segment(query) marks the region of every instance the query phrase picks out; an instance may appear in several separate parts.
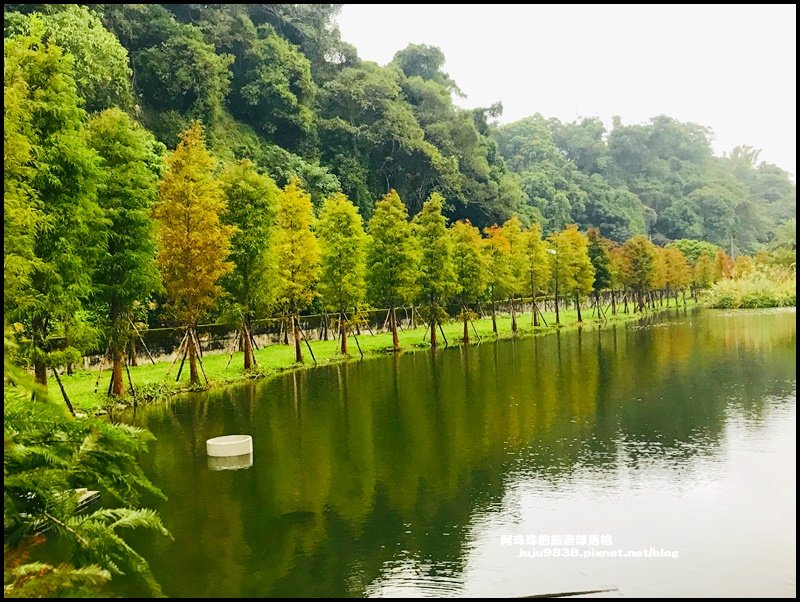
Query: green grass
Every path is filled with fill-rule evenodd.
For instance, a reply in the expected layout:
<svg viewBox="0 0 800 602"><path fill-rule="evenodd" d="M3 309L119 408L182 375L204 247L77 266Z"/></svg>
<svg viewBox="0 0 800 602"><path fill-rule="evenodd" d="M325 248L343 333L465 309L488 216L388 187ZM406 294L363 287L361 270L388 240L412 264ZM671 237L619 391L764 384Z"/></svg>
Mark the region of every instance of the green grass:
<svg viewBox="0 0 800 602"><path fill-rule="evenodd" d="M271 377L291 369L306 369L314 366L307 348L303 345L305 364L294 364L294 345L273 344L256 351L257 369L247 372L243 370L243 354L237 351L228 367L229 354L220 352L206 354L202 362L211 388L249 378ZM189 390L188 362L184 367L180 383L175 383L179 363L170 368L170 361L153 364L148 362L130 368L131 375L140 403L150 403L167 399L175 394ZM72 375L60 377L75 409L85 413L100 413L110 408L131 403L132 397L110 399L105 394L111 374L109 369L103 370L97 394L93 393L99 370L79 370ZM352 335L348 343L349 357L341 356L338 341L310 341L318 365L349 361L357 361L361 358ZM357 338L366 359L391 352L392 338L390 332L380 332L372 335L365 331ZM544 316L548 326L532 327L530 313L518 315L518 337L550 333L556 330L554 312L545 312ZM426 339L427 327L399 331L402 353L430 348ZM462 322L454 320L442 327L450 345L460 344L463 333ZM494 339L491 317L473 321L475 328L483 341ZM504 315L497 318L498 338L513 338L510 316ZM573 310L561 310L561 330L578 328L577 313ZM616 316L607 315L607 323L628 321L640 318L642 314L622 313L622 307ZM589 311L583 311L583 328L598 325ZM477 344L475 332L470 326L470 343ZM439 334L439 344L445 345Z"/></svg>

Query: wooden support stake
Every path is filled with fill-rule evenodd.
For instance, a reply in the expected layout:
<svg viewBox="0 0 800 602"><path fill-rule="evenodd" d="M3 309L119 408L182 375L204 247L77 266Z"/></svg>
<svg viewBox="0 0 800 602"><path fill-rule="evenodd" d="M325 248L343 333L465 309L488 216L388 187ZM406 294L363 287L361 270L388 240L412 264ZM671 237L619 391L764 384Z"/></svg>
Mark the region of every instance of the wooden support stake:
<svg viewBox="0 0 800 602"><path fill-rule="evenodd" d="M197 346L198 353L197 357L200 365L207 387L209 383L204 367L202 359L202 352L199 341L196 331L192 330L192 334L195 342Z"/></svg>
<svg viewBox="0 0 800 602"><path fill-rule="evenodd" d="M228 368L231 362L236 349L237 344L241 335L241 332L238 328L232 343L228 361L226 365L226 369Z"/></svg>
<svg viewBox="0 0 800 602"><path fill-rule="evenodd" d="M179 382L180 377L185 363L186 358L188 354L188 346L192 343L189 338L189 332L187 328L186 339L186 344L184 347L183 355L179 367L178 372L176 376L176 383Z"/></svg>
<svg viewBox="0 0 800 602"><path fill-rule="evenodd" d="M444 333L441 323L437 319L437 325L439 326L439 330L442 336L445 343L445 348L449 347L449 344L447 339Z"/></svg>
<svg viewBox="0 0 800 602"><path fill-rule="evenodd" d="M131 326L141 342L145 349L147 354L153 365L157 364L156 363L147 346L142 336L130 318L129 317L129 322Z"/></svg>
<svg viewBox="0 0 800 602"><path fill-rule="evenodd" d="M100 382L103 369L103 364L110 351L110 343L101 359L99 366L99 370L95 384L93 394L96 396L99 385L99 381Z"/></svg>
<svg viewBox="0 0 800 602"><path fill-rule="evenodd" d="M176 355L169 367L165 377L169 376L171 370L180 355L186 341L186 333L185 333L176 351Z"/></svg>
<svg viewBox="0 0 800 602"><path fill-rule="evenodd" d="M469 321L478 340L479 345L482 341L482 340L473 321L469 315L467 313L467 317ZM468 311L467 310L466 306L464 306L463 305L464 311Z"/></svg>
<svg viewBox="0 0 800 602"><path fill-rule="evenodd" d="M69 410L73 417L75 416L75 412L73 407L65 390L55 367L51 367L53 373L61 391L64 400Z"/></svg>
<svg viewBox="0 0 800 602"><path fill-rule="evenodd" d="M354 332L352 335L355 341L360 354L361 359L363 360L364 356L363 352L360 346L357 335ZM346 315L345 313L344 315L346 320L349 322L349 320Z"/></svg>
<svg viewBox="0 0 800 602"><path fill-rule="evenodd" d="M131 393L133 398L134 404L134 408L136 408L138 404L135 388L133 384L128 364L125 365L128 379Z"/></svg>
<svg viewBox="0 0 800 602"><path fill-rule="evenodd" d="M534 307L535 311L537 311L545 326L546 327L548 327L548 325L541 310L538 306L534 300Z"/></svg>
<svg viewBox="0 0 800 602"><path fill-rule="evenodd" d="M364 322L369 331L371 336L374 336L374 332L372 331L370 323L368 319Z"/></svg>
<svg viewBox="0 0 800 602"><path fill-rule="evenodd" d="M317 363L315 356L308 340L300 324L299 318L295 317L296 323L297 323L297 327L300 332L310 354L314 363Z"/></svg>

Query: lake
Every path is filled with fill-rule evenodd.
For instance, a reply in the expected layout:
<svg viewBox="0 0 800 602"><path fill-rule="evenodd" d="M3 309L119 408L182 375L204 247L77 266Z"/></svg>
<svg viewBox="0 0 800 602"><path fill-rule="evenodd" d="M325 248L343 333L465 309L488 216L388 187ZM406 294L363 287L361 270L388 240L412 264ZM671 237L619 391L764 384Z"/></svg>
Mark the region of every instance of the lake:
<svg viewBox="0 0 800 602"><path fill-rule="evenodd" d="M257 381L186 397L172 404L140 408L133 422L151 430L157 439L142 463L169 501L153 501L175 541L137 532L130 540L147 559L167 595L177 597L359 596L515 596L619 588L602 596L794 596L796 591L796 313L792 310L736 311L678 310L623 325L429 352L418 352L291 373L269 382ZM253 465L242 470L210 470L205 439L236 432L253 435ZM118 593L135 596L139 589L123 580Z"/></svg>

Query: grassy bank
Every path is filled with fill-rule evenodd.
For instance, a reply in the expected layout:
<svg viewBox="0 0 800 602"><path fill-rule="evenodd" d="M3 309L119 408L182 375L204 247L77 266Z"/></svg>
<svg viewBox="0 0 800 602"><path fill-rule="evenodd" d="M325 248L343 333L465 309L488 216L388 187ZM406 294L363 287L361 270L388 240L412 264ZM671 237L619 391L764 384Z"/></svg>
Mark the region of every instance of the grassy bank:
<svg viewBox="0 0 800 602"><path fill-rule="evenodd" d="M292 369L306 369L314 366L307 348L303 347L305 364L294 364L294 349L292 345L273 344L256 351L257 369L247 372L242 369L243 355L237 351L228 367L229 354L225 353L206 354L203 361L211 388L249 378L271 377ZM166 399L188 389L188 365L184 367L180 382L175 382L178 366L177 362L170 370L170 362L159 362L154 365L148 362L131 368L131 376L140 401L146 403ZM66 391L77 410L87 413L99 413L111 406L131 403L131 397L110 399L105 395L111 373L105 369L101 375L98 392L94 393L98 370L85 370L61 377ZM361 358L355 340L351 337L349 341L350 356L341 356L338 341L310 341L318 365L349 361L357 361ZM392 339L390 332L380 332L373 335L365 333L357 338L365 358L374 357L391 352ZM518 315L518 337L551 333L556 330L554 313L545 311L544 316L548 326L532 327L530 314ZM426 340L427 328L401 330L399 334L403 353L430 348ZM490 317L474 321L474 329L470 327L470 342L476 345L479 341L476 331L482 341L495 340ZM450 345L462 344L463 328L461 322L454 321L442 327ZM497 318L498 338L513 338L510 316L502 316ZM578 328L577 313L573 310L561 311L561 330ZM638 319L643 314L623 313L621 311L615 316L608 315L605 324L616 323ZM592 318L589 311L583 311L583 328L597 326L601 323ZM51 382L52 393L57 394L56 384ZM444 345L440 335L440 345Z"/></svg>
<svg viewBox="0 0 800 602"><path fill-rule="evenodd" d="M721 280L713 285L703 296L703 306L722 309L788 307L796 306L796 277L794 272L778 272L774 270L770 272L758 272L743 278Z"/></svg>

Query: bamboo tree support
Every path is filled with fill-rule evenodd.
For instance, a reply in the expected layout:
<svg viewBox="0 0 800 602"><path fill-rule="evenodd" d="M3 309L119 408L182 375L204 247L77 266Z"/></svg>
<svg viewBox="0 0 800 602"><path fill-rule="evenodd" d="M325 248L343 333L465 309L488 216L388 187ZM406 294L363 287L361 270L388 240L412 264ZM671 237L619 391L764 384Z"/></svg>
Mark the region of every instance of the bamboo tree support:
<svg viewBox="0 0 800 602"><path fill-rule="evenodd" d="M152 364L155 365L156 363L147 346L142 336L137 328L131 319L129 317L129 323L133 330L136 334L144 347L149 358Z"/></svg>
<svg viewBox="0 0 800 602"><path fill-rule="evenodd" d="M190 343L188 329L186 333L185 343L184 347L183 354L176 377L176 383L179 382L180 377L188 354L188 347Z"/></svg>
<svg viewBox="0 0 800 602"><path fill-rule="evenodd" d="M355 332L352 335L355 341L360 354L360 356L362 360L364 359L364 355L359 343L358 338L358 337ZM347 317L346 313L342 312L344 316L345 320L345 321L349 323L349 319Z"/></svg>
<svg viewBox="0 0 800 602"><path fill-rule="evenodd" d="M538 312L539 316L544 324L545 327L549 327L544 316L541 310L534 300L533 302L535 311Z"/></svg>
<svg viewBox="0 0 800 602"><path fill-rule="evenodd" d="M387 331L387 326L389 323L390 318L391 314L391 309L387 310L387 315L383 323L382 329L385 331L386 329Z"/></svg>
<svg viewBox="0 0 800 602"><path fill-rule="evenodd" d="M104 362L110 351L110 343L106 349L105 353L103 355L99 364L99 368L98 373L93 392L96 396L99 385L101 378L103 367Z"/></svg>
<svg viewBox="0 0 800 602"><path fill-rule="evenodd" d="M469 315L469 313L467 313L467 318L473 329L474 334L475 334L479 345L482 341L482 340L472 319ZM467 310L466 306L463 306L465 311L467 311Z"/></svg>
<svg viewBox="0 0 800 602"><path fill-rule="evenodd" d="M248 334L252 344L255 350L260 350L260 348L256 342L248 323L247 330ZM254 364L255 362L255 355L254 357Z"/></svg>
<svg viewBox="0 0 800 602"><path fill-rule="evenodd" d="M327 341L328 339L328 316L327 312L323 309L323 318L321 324L321 334L320 339Z"/></svg>
<svg viewBox="0 0 800 602"><path fill-rule="evenodd" d="M75 416L75 411L61 381L56 368L51 366L52 371L58 384L64 400L69 410L73 417Z"/></svg>
<svg viewBox="0 0 800 602"><path fill-rule="evenodd" d="M134 408L138 407L138 402L135 389L130 372L127 362L125 366L131 393L134 403Z"/></svg>
<svg viewBox="0 0 800 602"><path fill-rule="evenodd" d="M310 354L315 365L317 362L315 356L308 340L303 329L302 328L298 317L295 317L297 327L300 332Z"/></svg>
<svg viewBox="0 0 800 602"><path fill-rule="evenodd" d="M195 329L193 329L192 332L194 339L197 344L197 347L198 357L201 358L203 357L203 352L201 347L199 343L199 338L197 334Z"/></svg>
<svg viewBox="0 0 800 602"><path fill-rule="evenodd" d="M256 357L255 352L259 350L259 348L251 331L248 325L247 327L247 334L250 340L252 345L251 353L251 357L254 367L258 365Z"/></svg>
<svg viewBox="0 0 800 602"><path fill-rule="evenodd" d="M365 319L365 321L364 322L371 336L374 336L374 332L372 330L371 325L369 319Z"/></svg>
<svg viewBox="0 0 800 602"><path fill-rule="evenodd" d="M241 330L237 329L236 333L231 345L231 351L230 349L229 359L226 365L226 369L228 368L231 362L235 352L237 344L241 336Z"/></svg>
<svg viewBox="0 0 800 602"><path fill-rule="evenodd" d="M449 344L444 332L440 321L436 320L437 325L445 343L445 348L449 347Z"/></svg>
<svg viewBox="0 0 800 602"><path fill-rule="evenodd" d="M199 340L197 336L196 332L193 328L191 332L194 342L198 351L197 356L207 387L209 383L209 380L204 369L204 365L202 359L202 350L200 346Z"/></svg>
<svg viewBox="0 0 800 602"><path fill-rule="evenodd" d="M181 341L181 342L176 350L176 355L169 367L167 372L165 378L168 376L181 353L181 349L183 349L186 338L186 333L184 336Z"/></svg>

